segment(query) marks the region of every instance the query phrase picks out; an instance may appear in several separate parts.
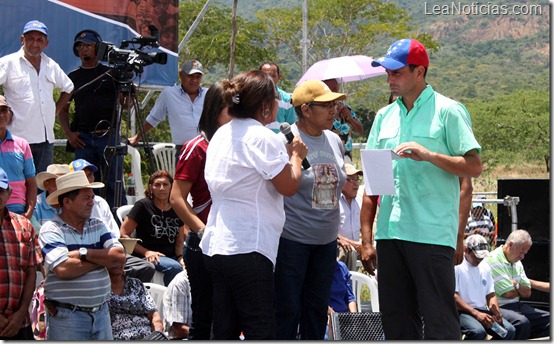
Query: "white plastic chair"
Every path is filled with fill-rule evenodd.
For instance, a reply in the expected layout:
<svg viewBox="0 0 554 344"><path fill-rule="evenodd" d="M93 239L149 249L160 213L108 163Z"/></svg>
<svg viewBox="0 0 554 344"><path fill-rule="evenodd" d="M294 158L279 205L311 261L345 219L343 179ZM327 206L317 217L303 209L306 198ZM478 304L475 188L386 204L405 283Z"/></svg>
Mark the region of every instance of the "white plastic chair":
<svg viewBox="0 0 554 344"><path fill-rule="evenodd" d="M131 157L131 172L135 177L135 189L138 196L127 196L127 202L132 205L136 200L144 198L144 187L142 179L141 166L141 158L140 154L137 149L129 145L127 147L128 153Z"/></svg>
<svg viewBox="0 0 554 344"><path fill-rule="evenodd" d="M361 312L361 293L362 285L367 285L370 291L371 303L372 312L379 312L378 287L377 281L375 277L361 273L353 271L351 271L351 281L354 294L356 298L358 312Z"/></svg>
<svg viewBox="0 0 554 344"><path fill-rule="evenodd" d="M133 207L133 205L123 205L125 206L121 206L116 210L116 214L121 224L123 222L127 215ZM153 283L164 286L164 281L163 279L164 275L162 272L156 271L155 272L151 281ZM136 236L136 231L133 231L130 236L133 238L137 237Z"/></svg>
<svg viewBox="0 0 554 344"><path fill-rule="evenodd" d="M129 205L131 204L127 205L124 205L117 208L116 213L116 215L121 224L124 220L130 211L133 207L133 205Z"/></svg>
<svg viewBox="0 0 554 344"><path fill-rule="evenodd" d="M176 145L172 143L159 143L154 145L152 149L152 153L154 158L157 170L167 170L173 177L175 173L175 164Z"/></svg>
<svg viewBox="0 0 554 344"><path fill-rule="evenodd" d="M163 300L164 294L167 289L164 285L160 285L155 283L144 282L143 284L156 303L158 309L157 310L163 322Z"/></svg>

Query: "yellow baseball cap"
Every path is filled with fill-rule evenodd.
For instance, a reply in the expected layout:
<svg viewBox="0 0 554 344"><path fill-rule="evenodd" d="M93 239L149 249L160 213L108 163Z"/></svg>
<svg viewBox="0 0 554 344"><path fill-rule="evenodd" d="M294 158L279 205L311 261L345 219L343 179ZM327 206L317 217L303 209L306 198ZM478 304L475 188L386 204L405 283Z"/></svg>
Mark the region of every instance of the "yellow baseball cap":
<svg viewBox="0 0 554 344"><path fill-rule="evenodd" d="M332 92L328 86L323 82L319 80L307 80L297 86L293 92L292 97L292 103L294 107L299 106L306 103L317 102L328 102L338 100L346 100L346 94Z"/></svg>

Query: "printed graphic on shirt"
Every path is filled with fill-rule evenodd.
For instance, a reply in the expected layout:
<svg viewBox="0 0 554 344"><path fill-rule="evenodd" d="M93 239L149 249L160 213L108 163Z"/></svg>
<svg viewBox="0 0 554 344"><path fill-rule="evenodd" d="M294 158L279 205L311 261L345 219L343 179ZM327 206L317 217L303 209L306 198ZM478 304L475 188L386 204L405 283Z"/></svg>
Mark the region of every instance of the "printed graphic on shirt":
<svg viewBox="0 0 554 344"><path fill-rule="evenodd" d="M167 236L170 243L174 243L176 238L178 234L179 226L177 218L164 218L162 214L162 216L156 215L152 215L151 223L154 228L154 232L151 236L159 239L165 236Z"/></svg>
<svg viewBox="0 0 554 344"><path fill-rule="evenodd" d="M337 192L339 177L335 164L314 164L312 167L314 174L314 184L312 190L312 208L317 209L332 209L336 208L338 203Z"/></svg>

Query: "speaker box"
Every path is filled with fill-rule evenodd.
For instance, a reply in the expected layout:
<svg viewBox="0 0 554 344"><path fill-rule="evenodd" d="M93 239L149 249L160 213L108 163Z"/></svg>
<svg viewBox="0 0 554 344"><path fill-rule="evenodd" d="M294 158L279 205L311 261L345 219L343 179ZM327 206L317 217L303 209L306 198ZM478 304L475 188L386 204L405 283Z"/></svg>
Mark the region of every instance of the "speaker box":
<svg viewBox="0 0 554 344"><path fill-rule="evenodd" d="M550 281L550 179L498 179L498 198L502 199L507 196L519 197L519 202L517 206L518 229L524 229L530 233L533 243L531 249L522 261L528 278L544 281ZM504 244L506 239L511 232L511 216L509 208L499 203L497 212L498 230L497 245ZM549 305L550 294L533 289L531 298L527 301L540 307L544 304Z"/></svg>

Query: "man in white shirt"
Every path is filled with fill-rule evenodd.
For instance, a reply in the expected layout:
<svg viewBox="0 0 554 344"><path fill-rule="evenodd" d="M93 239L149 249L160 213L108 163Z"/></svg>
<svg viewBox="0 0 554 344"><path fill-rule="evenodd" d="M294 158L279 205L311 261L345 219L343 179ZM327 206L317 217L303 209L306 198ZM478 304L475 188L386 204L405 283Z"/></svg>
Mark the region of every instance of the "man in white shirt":
<svg viewBox="0 0 554 344"><path fill-rule="evenodd" d="M488 245L486 239L482 236L478 234L468 236L464 249L464 261L459 265L455 266L455 272L456 284L454 297L460 316L460 323L461 331L467 340L484 340L487 334L491 335L494 339L501 339L510 340L515 338L516 330L512 324L507 320L503 319L499 304L494 289L494 284L489 266L486 262L482 263L483 259L488 255ZM507 333L503 338L490 328L496 323L506 329Z"/></svg>
<svg viewBox="0 0 554 344"><path fill-rule="evenodd" d="M164 89L160 94L154 106L147 117L143 126L142 131L146 134L167 117L168 119L171 132L172 141L176 146L176 156L178 156L183 144L192 139L198 135L198 124L203 108L204 99L207 89L202 87L201 83L203 75L203 66L198 60L189 60L183 64L179 76L182 84L172 86ZM130 145L136 145L142 137L142 133L140 130L137 134L129 139Z"/></svg>
<svg viewBox="0 0 554 344"><path fill-rule="evenodd" d="M56 62L42 52L48 45L47 28L43 23L33 19L25 25L21 37L22 48L17 52L0 58L0 84L3 88L4 94L14 114L12 123L8 126L13 135L26 139L30 145L37 174L46 170L53 162L54 122L63 105L69 101L73 87L73 83ZM58 100L54 103L53 94L55 88L59 89L61 94Z"/></svg>
<svg viewBox="0 0 554 344"><path fill-rule="evenodd" d="M346 163L345 166L347 176L346 181L342 189L342 193L340 201L340 227L338 237L338 259L346 264L350 271L356 271L356 264L358 255L361 249L361 245L360 232L361 228L360 217L360 201L357 197L360 182L360 178L364 173L351 164Z"/></svg>

